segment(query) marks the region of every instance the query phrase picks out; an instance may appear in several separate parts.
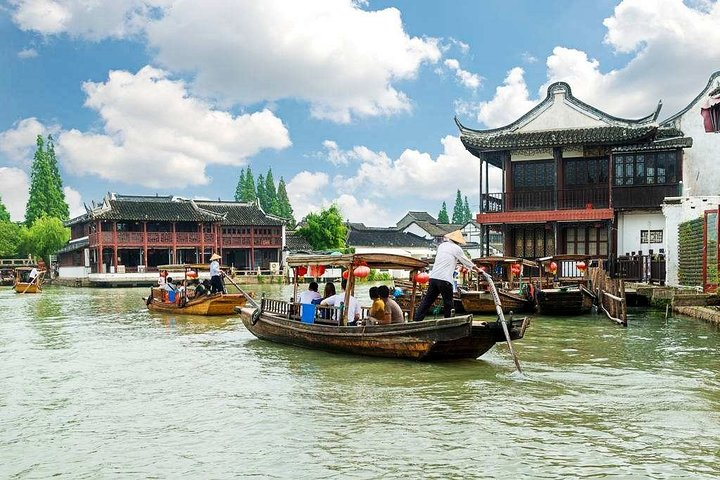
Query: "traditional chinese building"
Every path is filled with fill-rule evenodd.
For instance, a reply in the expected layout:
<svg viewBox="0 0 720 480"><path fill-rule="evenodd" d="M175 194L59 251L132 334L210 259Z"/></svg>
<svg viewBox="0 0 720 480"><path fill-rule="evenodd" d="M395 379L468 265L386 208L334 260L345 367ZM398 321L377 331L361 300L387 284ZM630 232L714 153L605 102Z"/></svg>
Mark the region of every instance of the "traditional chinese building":
<svg viewBox="0 0 720 480"><path fill-rule="evenodd" d="M531 259L558 254L582 254L600 258L612 258L625 253L663 249L665 223L661 208L664 197L678 195L683 177L683 151L693 143L680 129L672 125L660 125L656 122L661 106L645 117L635 120L614 117L575 98L568 83L558 82L549 86L545 100L510 124L496 129L476 130L465 127L456 120L464 147L481 161L481 206L476 221L485 228L485 242L490 237L489 232L493 230L503 233L505 255ZM489 165L502 169L502 191L489 191L488 178Z"/></svg>
<svg viewBox="0 0 720 480"><path fill-rule="evenodd" d="M137 196L108 194L100 204L86 207L86 213L67 222L71 230L71 239L68 245L57 254L61 276L78 277L86 273L131 272L151 271L159 265L178 263L206 263L213 252L222 256L222 264L248 270L272 270L273 264L279 264L284 243L285 227L282 219L264 213L257 203L189 200L171 196Z"/></svg>

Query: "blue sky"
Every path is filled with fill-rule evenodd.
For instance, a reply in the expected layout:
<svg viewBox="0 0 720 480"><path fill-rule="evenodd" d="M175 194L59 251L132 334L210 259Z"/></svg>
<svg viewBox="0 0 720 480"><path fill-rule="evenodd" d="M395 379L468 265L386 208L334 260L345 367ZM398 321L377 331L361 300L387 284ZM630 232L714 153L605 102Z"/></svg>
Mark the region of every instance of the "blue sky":
<svg viewBox="0 0 720 480"><path fill-rule="evenodd" d="M392 225L409 210L424 210L436 216L444 200L451 211L458 188L467 196L473 211L478 202L478 161L462 148L453 116L470 128L495 128L511 122L542 100L550 82L568 81L575 96L615 116L638 118L655 110L658 100L663 100L662 120L687 105L720 67L720 5L712 1L646 0L603 1L463 0L350 1L234 0L0 0L0 99L0 195L14 220L23 219L36 134L53 134L71 215L83 213L83 205L112 192L131 194L172 194L184 197L232 199L240 170L250 165L256 176L272 167L275 179L284 178L297 219L336 202L349 220L379 226ZM491 191L499 189L499 173L493 171Z"/></svg>

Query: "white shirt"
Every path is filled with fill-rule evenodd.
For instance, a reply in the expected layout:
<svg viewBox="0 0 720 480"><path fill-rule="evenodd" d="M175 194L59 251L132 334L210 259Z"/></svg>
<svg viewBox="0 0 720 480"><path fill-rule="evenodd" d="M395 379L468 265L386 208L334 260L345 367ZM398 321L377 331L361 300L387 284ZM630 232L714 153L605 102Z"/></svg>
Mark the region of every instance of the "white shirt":
<svg viewBox="0 0 720 480"><path fill-rule="evenodd" d="M304 304L308 304L312 303L312 300L321 299L322 297L320 293L315 291L309 290L301 292L298 298L299 303Z"/></svg>
<svg viewBox="0 0 720 480"><path fill-rule="evenodd" d="M33 267L29 274L29 278L32 279L34 279L38 274L37 268Z"/></svg>
<svg viewBox="0 0 720 480"><path fill-rule="evenodd" d="M361 315L361 308L359 304L356 299L352 296L350 296L349 301L349 306L345 306L347 310L348 314L347 313L348 322L353 322L356 318L359 319ZM327 298L321 302L321 305L339 306L345 299L345 293L343 292Z"/></svg>
<svg viewBox="0 0 720 480"><path fill-rule="evenodd" d="M219 276L220 274L220 266L218 261L216 260L215 260L210 263L210 276Z"/></svg>
<svg viewBox="0 0 720 480"><path fill-rule="evenodd" d="M455 243L449 240L443 242L438 246L433 267L429 275L430 278L446 281L452 284L454 281L453 274L457 266L457 262L461 263L469 269L474 269L475 267L471 260L466 257L461 247Z"/></svg>

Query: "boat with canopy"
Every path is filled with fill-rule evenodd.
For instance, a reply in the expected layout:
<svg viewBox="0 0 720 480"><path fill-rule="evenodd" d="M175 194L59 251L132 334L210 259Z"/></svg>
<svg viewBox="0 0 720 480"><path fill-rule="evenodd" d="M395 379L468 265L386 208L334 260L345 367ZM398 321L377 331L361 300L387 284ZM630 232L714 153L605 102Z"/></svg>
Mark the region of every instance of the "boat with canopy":
<svg viewBox="0 0 720 480"><path fill-rule="evenodd" d="M31 266L24 266L15 268L15 278L13 286L14 292L23 294L28 293L40 293L42 290L42 283L45 271L43 270L38 270L37 267ZM31 276L34 269L35 275Z"/></svg>

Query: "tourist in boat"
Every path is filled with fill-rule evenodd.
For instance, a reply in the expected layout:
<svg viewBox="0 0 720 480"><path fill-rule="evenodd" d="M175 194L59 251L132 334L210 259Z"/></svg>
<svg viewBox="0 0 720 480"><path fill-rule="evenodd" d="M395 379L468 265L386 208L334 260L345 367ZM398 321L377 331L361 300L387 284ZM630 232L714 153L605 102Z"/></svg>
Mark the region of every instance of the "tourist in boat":
<svg viewBox="0 0 720 480"><path fill-rule="evenodd" d="M301 315L302 317L303 304L310 304L315 303L314 301L323 299L318 290L319 287L317 282L313 281L308 285L308 290L301 292L298 296L297 301L301 304L300 309Z"/></svg>
<svg viewBox="0 0 720 480"><path fill-rule="evenodd" d="M204 296L209 292L209 288L205 284L206 282L209 283L209 281L204 279L203 283L201 283L196 279L192 281L192 282L194 286L194 297L196 298Z"/></svg>
<svg viewBox="0 0 720 480"><path fill-rule="evenodd" d="M460 263L469 270L479 272L479 268L469 259L465 255L460 245L464 245L466 242L460 230L456 230L445 235L444 240L438 247L432 269L429 275L430 279L427 290L414 316L414 321L420 321L424 319L430 307L440 294L443 300L443 313L445 318L452 316L453 300L453 274Z"/></svg>
<svg viewBox="0 0 720 480"><path fill-rule="evenodd" d="M389 323L385 321L385 304L378 293L378 287L373 286L369 290L369 296L372 301L372 304L369 312L369 316L368 321L380 324Z"/></svg>
<svg viewBox="0 0 720 480"><path fill-rule="evenodd" d="M355 326L360 319L361 315L361 309L357 300L350 294L348 305L344 305L345 297L345 291L347 287L347 279L342 279L341 284L342 291L340 293L327 298L321 301L320 305L325 305L338 307L342 306L347 309L347 313L348 325ZM339 313L335 319L340 321Z"/></svg>
<svg viewBox="0 0 720 480"><path fill-rule="evenodd" d="M389 287L385 285L380 285L377 290L380 297L384 304L384 309L383 313L385 319L384 323L404 323L404 315L401 308L394 299L390 297L390 291Z"/></svg>
<svg viewBox="0 0 720 480"><path fill-rule="evenodd" d="M219 254L214 253L210 258L210 272L211 294L220 293L224 293L224 285L222 279L222 272L218 260L222 259Z"/></svg>
<svg viewBox="0 0 720 480"><path fill-rule="evenodd" d="M335 295L336 294L336 290L335 286L333 282L329 282L325 284L324 291L322 298L323 300L330 297Z"/></svg>

